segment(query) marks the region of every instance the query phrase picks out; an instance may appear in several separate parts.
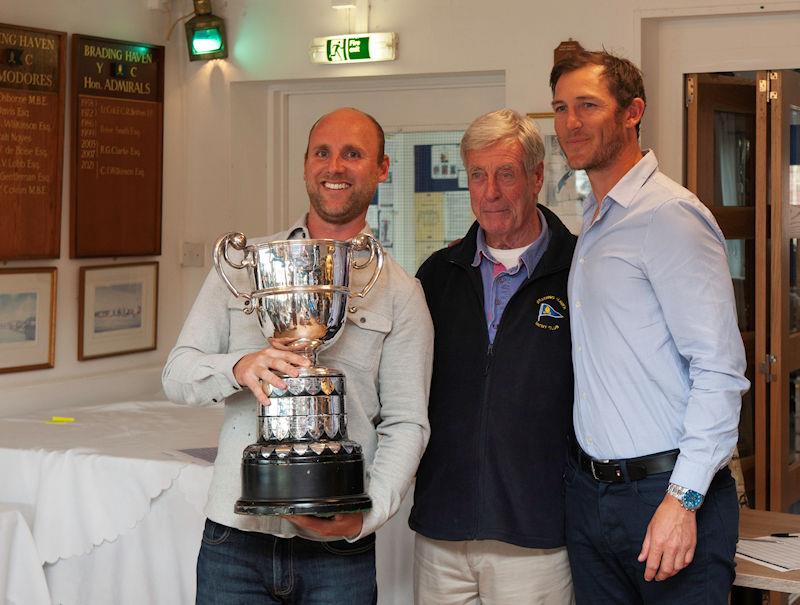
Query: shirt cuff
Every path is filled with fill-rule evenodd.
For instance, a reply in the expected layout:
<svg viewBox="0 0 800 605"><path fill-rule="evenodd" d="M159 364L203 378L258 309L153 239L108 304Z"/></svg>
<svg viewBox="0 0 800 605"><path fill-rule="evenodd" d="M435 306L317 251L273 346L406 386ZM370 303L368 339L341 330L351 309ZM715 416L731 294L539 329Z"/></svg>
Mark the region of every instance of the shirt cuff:
<svg viewBox="0 0 800 605"><path fill-rule="evenodd" d="M670 477L670 482L705 495L714 476L719 469L697 464L688 459L680 454Z"/></svg>
<svg viewBox="0 0 800 605"><path fill-rule="evenodd" d="M382 521L374 509L369 510L362 513L362 525L361 532L355 537L346 538L347 541L351 543L363 538L376 531L382 525Z"/></svg>
<svg viewBox="0 0 800 605"><path fill-rule="evenodd" d="M215 398L211 400L216 403L234 393L243 390L243 386L239 385L233 374L233 368L238 361L243 357L243 353L231 353L215 355L212 363L210 364L214 371L213 374L217 383L217 387L222 395L220 399Z"/></svg>

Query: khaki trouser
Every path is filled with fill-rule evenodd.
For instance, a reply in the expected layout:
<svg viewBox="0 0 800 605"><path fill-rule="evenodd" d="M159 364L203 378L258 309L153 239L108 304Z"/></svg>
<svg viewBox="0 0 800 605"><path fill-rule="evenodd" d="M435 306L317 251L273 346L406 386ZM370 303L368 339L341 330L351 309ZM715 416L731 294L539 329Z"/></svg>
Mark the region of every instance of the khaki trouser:
<svg viewBox="0 0 800 605"><path fill-rule="evenodd" d="M433 540L417 534L415 538L414 577L414 595L416 605L504 605L508 604L553 605L574 605L574 598L570 569L566 548L546 549L526 548L494 540L469 541L447 541Z"/></svg>

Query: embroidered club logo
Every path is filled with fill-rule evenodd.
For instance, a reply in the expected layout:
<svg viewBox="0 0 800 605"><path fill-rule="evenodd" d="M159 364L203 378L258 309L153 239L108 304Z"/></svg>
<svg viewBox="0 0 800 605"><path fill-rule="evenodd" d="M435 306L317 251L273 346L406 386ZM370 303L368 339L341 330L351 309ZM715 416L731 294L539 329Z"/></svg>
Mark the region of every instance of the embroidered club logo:
<svg viewBox="0 0 800 605"><path fill-rule="evenodd" d="M560 319L563 318L563 315L557 312L550 304L546 303L541 303L539 309L538 317L537 321L541 321L542 317L548 317L556 319Z"/></svg>
<svg viewBox="0 0 800 605"><path fill-rule="evenodd" d="M565 302L560 298L553 295L548 295L535 300L539 306L537 320L534 325L539 328L551 331L560 330L562 321L565 317L567 306Z"/></svg>

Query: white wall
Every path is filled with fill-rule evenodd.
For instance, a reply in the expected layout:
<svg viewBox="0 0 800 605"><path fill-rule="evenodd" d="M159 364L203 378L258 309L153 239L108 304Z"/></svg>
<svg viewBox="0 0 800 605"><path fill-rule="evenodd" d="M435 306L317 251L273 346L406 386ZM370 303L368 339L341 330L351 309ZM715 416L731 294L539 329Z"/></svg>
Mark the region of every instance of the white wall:
<svg viewBox="0 0 800 605"><path fill-rule="evenodd" d="M56 405L60 401L125 399L158 389L157 370L175 340L182 321L209 266L199 270L179 267L180 241L204 242L208 248L220 233L241 225L248 215L235 202L240 183L231 182L232 145L261 145L271 125L263 112L253 116L254 129L247 141L231 139L232 126L248 120L241 107L259 108L259 96L272 82L331 78L483 72L504 72L507 105L526 112L548 111L550 96L547 81L554 47L571 36L588 48L605 47L638 61L647 56L654 71L663 58L649 56L649 36L659 34L648 29L653 20L699 16L800 10L799 2L764 2L757 4L710 0L699 9L692 0L619 0L546 3L521 0L372 0L369 25L371 31L394 31L400 35L399 59L395 62L344 66L311 65L306 54L311 37L348 32L345 14L331 10L329 0L213 0L214 11L226 18L232 51L228 61L188 63L180 27L169 42L164 41L170 19L191 12L191 0L169 0L164 4L174 15L149 8L160 0L0 0L0 22L163 44L167 44L166 63L163 255L161 261L158 351L80 363L76 361L78 266L92 261L68 261L68 170L65 170L62 258L49 264L59 267L56 369L0 376L0 414L24 406ZM254 216L254 224L263 224L265 215L275 215L276 200L248 200L248 208L262 207L264 215ZM658 124L674 124L670 137L680 130L681 110L676 107L660 114ZM251 83L244 103L231 104L233 83ZM672 167L681 165L672 147L667 163ZM650 107L658 105L660 92L650 95ZM645 142L658 147L658 140L644 133ZM704 27L725 27L712 19ZM675 34L667 28L660 35ZM646 73L647 82L656 74Z"/></svg>

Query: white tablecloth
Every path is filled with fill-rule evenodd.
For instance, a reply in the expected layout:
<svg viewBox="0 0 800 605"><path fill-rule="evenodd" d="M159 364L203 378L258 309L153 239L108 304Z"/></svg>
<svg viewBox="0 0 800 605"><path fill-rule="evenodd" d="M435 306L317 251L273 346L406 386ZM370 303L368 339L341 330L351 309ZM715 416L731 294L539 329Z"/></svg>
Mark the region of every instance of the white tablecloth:
<svg viewBox="0 0 800 605"><path fill-rule="evenodd" d="M221 407L201 408L159 402L130 402L74 408L0 420L0 503L7 503L26 514L54 604L63 605L177 605L194 603L196 561L205 517L203 513L213 466L179 450L216 447L223 411ZM406 525L411 501L407 495L397 515L377 533L377 571L380 605L410 605L412 601L411 575L413 534ZM75 419L72 423L48 423L52 414Z"/></svg>
<svg viewBox="0 0 800 605"><path fill-rule="evenodd" d="M20 511L10 506L0 504L0 600L10 605L46 605L50 603L50 597L36 546L24 516Z"/></svg>
<svg viewBox="0 0 800 605"><path fill-rule="evenodd" d="M222 415L222 408L191 408L164 402L129 402L55 411L60 416L74 418L74 422L51 424L49 415L39 414L0 420L0 503L8 503L26 512L40 560L44 569L53 602L64 605L117 604L176 604L193 602L195 590L195 565L204 519L203 511L212 469L210 464L182 453L178 450L216 446Z"/></svg>

